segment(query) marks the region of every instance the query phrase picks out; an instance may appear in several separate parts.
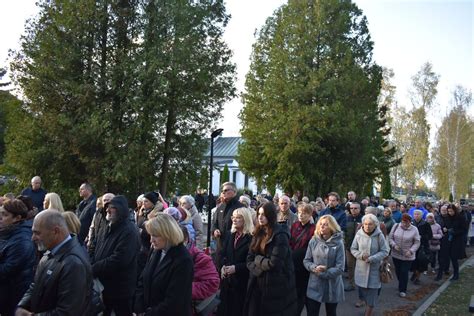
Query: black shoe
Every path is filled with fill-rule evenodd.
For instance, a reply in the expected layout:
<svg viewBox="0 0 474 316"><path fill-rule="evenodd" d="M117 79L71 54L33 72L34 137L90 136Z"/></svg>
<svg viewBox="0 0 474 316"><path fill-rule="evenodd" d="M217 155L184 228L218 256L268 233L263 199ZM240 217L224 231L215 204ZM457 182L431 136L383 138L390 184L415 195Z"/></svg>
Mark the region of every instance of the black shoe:
<svg viewBox="0 0 474 316"><path fill-rule="evenodd" d="M446 275L449 275L450 274L449 269L448 271L444 271L445 276Z"/></svg>
<svg viewBox="0 0 474 316"><path fill-rule="evenodd" d="M415 281L416 277L416 275L417 274L413 273L410 279L410 281L413 281L411 282Z"/></svg>
<svg viewBox="0 0 474 316"><path fill-rule="evenodd" d="M453 275L450 279L450 281L455 281L459 279L459 276L457 275Z"/></svg>
<svg viewBox="0 0 474 316"><path fill-rule="evenodd" d="M442 279L442 277L439 273L434 280L435 281L441 281Z"/></svg>

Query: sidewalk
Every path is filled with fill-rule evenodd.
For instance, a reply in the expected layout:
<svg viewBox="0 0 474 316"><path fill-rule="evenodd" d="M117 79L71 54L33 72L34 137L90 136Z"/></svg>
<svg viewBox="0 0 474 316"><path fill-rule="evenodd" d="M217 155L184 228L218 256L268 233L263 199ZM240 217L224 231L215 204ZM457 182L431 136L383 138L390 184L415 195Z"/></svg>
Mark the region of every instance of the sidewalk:
<svg viewBox="0 0 474 316"><path fill-rule="evenodd" d="M407 295L406 299L399 297L398 286L398 282L396 278L391 282L387 284L383 284L378 303L374 311L374 315L381 316L409 316L414 314L431 296L434 293L448 280L450 276L445 276L441 282L434 282L435 275L421 275L421 285L415 285L409 281ZM345 302L338 304L337 311L338 315L349 315L360 316L364 315L365 307L357 308L354 305L358 299L357 290L349 292L345 292ZM474 246L466 249L469 257L474 263ZM320 311L320 315L325 315L324 304ZM302 315L306 315L306 311L303 311ZM459 263L463 265L465 261ZM348 280L344 279L345 283Z"/></svg>

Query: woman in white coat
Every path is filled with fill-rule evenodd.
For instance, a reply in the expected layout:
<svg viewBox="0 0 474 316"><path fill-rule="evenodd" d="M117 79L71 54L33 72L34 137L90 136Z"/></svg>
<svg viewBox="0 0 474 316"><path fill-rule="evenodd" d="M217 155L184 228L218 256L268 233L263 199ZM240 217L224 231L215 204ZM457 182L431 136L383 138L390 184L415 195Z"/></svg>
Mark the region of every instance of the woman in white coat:
<svg viewBox="0 0 474 316"><path fill-rule="evenodd" d="M379 293L381 286L379 269L383 259L389 255L389 249L385 238L379 227L379 220L372 214L367 214L362 219L362 227L357 233L351 247L351 252L356 259L355 278L355 283L359 289L359 298L367 305L365 313L366 316L372 315L373 310L377 302Z"/></svg>

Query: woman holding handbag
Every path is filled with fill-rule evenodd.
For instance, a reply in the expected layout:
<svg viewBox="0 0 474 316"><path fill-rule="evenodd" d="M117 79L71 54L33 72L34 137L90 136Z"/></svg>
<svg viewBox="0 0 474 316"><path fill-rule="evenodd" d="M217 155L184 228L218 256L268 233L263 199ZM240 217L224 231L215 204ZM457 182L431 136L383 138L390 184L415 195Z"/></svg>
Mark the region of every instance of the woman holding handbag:
<svg viewBox="0 0 474 316"><path fill-rule="evenodd" d="M372 214L367 214L362 219L362 228L357 233L351 247L351 252L356 259L355 278L355 282L359 290L359 297L367 304L365 316L371 316L377 302L379 293L381 287L380 274L380 267L383 260L388 256L389 250L384 236L379 227L379 220Z"/></svg>

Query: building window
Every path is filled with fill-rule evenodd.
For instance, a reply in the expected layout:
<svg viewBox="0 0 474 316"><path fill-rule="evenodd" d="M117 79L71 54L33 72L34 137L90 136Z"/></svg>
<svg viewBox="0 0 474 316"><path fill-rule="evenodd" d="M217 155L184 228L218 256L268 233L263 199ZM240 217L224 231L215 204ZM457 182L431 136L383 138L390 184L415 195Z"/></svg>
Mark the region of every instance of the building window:
<svg viewBox="0 0 474 316"><path fill-rule="evenodd" d="M237 171L233 171L232 180L233 178L232 182L236 183L237 177Z"/></svg>
<svg viewBox="0 0 474 316"><path fill-rule="evenodd" d="M248 175L245 175L244 186L246 188L248 188L249 184L249 180Z"/></svg>

